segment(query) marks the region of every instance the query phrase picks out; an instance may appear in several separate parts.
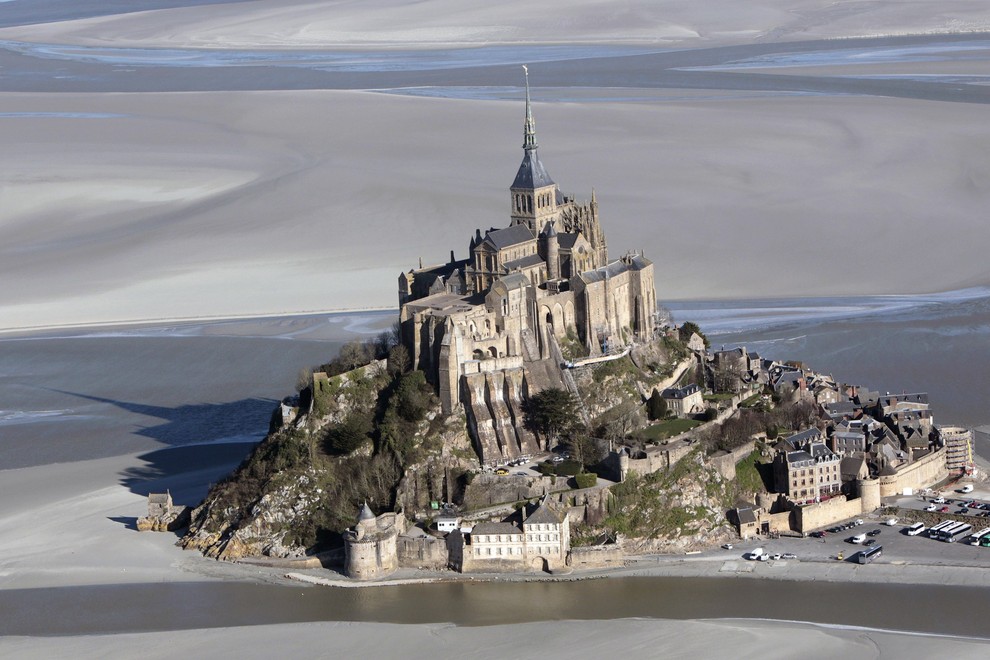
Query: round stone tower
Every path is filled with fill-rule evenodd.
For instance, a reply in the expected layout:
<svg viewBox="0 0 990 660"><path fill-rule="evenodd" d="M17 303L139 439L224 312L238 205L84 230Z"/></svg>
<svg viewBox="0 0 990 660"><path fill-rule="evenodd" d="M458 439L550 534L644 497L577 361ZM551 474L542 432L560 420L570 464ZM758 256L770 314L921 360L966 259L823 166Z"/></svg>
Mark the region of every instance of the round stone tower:
<svg viewBox="0 0 990 660"><path fill-rule="evenodd" d="M865 513L871 512L879 508L881 505L880 480L876 479L860 479L856 482L862 504L862 511Z"/></svg>
<svg viewBox="0 0 990 660"><path fill-rule="evenodd" d="M547 222L543 232L543 236L545 243L546 260L548 272L548 280L554 280L559 279L560 275L559 258L559 242L557 233L552 220Z"/></svg>
<svg viewBox="0 0 990 660"><path fill-rule="evenodd" d="M345 574L349 577L361 580L369 580L383 577L393 572L398 567L397 546L398 528L384 521L389 518L388 514L382 516L382 523L365 502L359 514L354 528L344 533L345 549Z"/></svg>

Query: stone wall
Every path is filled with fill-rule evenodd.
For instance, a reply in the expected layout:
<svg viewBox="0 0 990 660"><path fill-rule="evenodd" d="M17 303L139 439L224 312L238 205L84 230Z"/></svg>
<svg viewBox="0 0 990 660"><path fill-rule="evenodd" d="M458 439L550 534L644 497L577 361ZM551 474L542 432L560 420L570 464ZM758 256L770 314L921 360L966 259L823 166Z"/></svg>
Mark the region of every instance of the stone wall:
<svg viewBox="0 0 990 660"><path fill-rule="evenodd" d="M945 448L938 450L899 469L895 475L880 477L880 497L891 497L900 495L905 489L918 490L947 479L948 473L945 462Z"/></svg>
<svg viewBox="0 0 990 660"><path fill-rule="evenodd" d="M751 441L730 452L713 456L710 459L713 466L723 478L729 481L735 480L736 476L736 465L741 461L748 457L755 450L755 441Z"/></svg>
<svg viewBox="0 0 990 660"><path fill-rule="evenodd" d="M862 515L864 512L862 507L863 503L860 498L849 500L844 495L840 495L824 502L802 506L794 506L794 529L799 532L804 533L834 524L839 521Z"/></svg>
<svg viewBox="0 0 990 660"><path fill-rule="evenodd" d="M587 569L620 567L624 565L625 559L625 554L617 543L607 545L572 548L570 554L568 565L575 569Z"/></svg>
<svg viewBox="0 0 990 660"><path fill-rule="evenodd" d="M397 551L399 566L406 568L411 568L433 570L441 570L446 568L448 564L448 551L447 544L444 539L426 535L413 537L409 536L400 536L397 541Z"/></svg>

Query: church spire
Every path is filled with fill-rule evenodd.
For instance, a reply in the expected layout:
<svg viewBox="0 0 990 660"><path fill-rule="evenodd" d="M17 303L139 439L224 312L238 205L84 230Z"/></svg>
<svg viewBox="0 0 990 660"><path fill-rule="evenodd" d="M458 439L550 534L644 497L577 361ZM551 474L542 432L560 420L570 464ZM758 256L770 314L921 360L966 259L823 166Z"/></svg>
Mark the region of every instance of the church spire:
<svg viewBox="0 0 990 660"><path fill-rule="evenodd" d="M534 150L538 147L535 136L535 124L532 113L530 96L530 92L528 76L528 67L523 65L525 78L526 100L526 112L524 132L524 143L523 148L527 151Z"/></svg>

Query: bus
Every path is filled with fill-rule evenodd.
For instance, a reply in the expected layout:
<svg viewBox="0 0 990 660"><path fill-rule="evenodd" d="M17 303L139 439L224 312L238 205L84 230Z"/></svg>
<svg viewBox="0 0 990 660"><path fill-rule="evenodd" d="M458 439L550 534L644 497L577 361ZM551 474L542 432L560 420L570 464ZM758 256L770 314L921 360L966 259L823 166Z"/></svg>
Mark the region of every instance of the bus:
<svg viewBox="0 0 990 660"><path fill-rule="evenodd" d="M926 528L922 522L917 522L904 529L905 533L910 536L915 536L919 535L924 532Z"/></svg>
<svg viewBox="0 0 990 660"><path fill-rule="evenodd" d="M955 525L955 521L950 520L946 520L930 527L928 531L929 538L937 539L939 538L939 534L941 530L951 525Z"/></svg>
<svg viewBox="0 0 990 660"><path fill-rule="evenodd" d="M935 537L940 541L946 541L950 536L954 536L957 529L961 529L966 526L966 523L959 522L958 520L950 520L948 525L940 527Z"/></svg>
<svg viewBox="0 0 990 660"><path fill-rule="evenodd" d="M978 546L982 537L990 533L990 526L977 532L975 532L967 539L971 545L975 545Z"/></svg>
<svg viewBox="0 0 990 660"><path fill-rule="evenodd" d="M960 523L961 526L959 526L943 531L944 541L951 543L955 542L969 535L973 529L972 525L964 523Z"/></svg>
<svg viewBox="0 0 990 660"><path fill-rule="evenodd" d="M860 564L866 564L872 561L882 555L882 546L877 545L857 553L857 562Z"/></svg>
<svg viewBox="0 0 990 660"><path fill-rule="evenodd" d="M990 547L990 532L980 538L979 543L981 547Z"/></svg>

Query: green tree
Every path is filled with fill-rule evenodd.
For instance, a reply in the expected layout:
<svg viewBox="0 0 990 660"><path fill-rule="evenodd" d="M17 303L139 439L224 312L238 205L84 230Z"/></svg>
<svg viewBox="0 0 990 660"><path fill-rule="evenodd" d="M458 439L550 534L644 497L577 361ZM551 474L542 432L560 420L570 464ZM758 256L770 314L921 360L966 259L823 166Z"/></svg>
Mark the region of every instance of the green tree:
<svg viewBox="0 0 990 660"><path fill-rule="evenodd" d="M703 339L706 349L710 346L709 340L696 323L689 321L683 323L678 330L678 336L681 341L686 343L694 333L698 334Z"/></svg>
<svg viewBox="0 0 990 660"><path fill-rule="evenodd" d="M359 412L353 412L345 419L327 430L322 443L324 451L330 454L349 454L363 444L369 441L372 428L372 420L369 415Z"/></svg>
<svg viewBox="0 0 990 660"><path fill-rule="evenodd" d="M525 424L531 429L544 435L551 446L557 443L562 435L569 432L579 424L579 404L571 393L559 388L549 388L529 397L524 405L524 416Z"/></svg>
<svg viewBox="0 0 990 660"><path fill-rule="evenodd" d="M652 394L647 403L647 412L648 416L651 421L662 420L667 416L668 410L668 405L658 389L654 389Z"/></svg>

